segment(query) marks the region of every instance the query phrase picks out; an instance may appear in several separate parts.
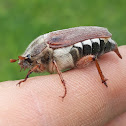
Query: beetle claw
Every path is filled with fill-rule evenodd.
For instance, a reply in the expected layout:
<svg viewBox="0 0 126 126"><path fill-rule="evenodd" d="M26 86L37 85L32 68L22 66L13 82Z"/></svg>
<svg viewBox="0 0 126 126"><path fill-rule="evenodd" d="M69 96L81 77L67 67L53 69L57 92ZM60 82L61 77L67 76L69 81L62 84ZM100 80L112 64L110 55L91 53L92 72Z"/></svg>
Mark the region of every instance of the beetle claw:
<svg viewBox="0 0 126 126"><path fill-rule="evenodd" d="M102 84L103 82L105 86L108 87L107 83L105 82L109 79L104 79L103 81L102 79Z"/></svg>
<svg viewBox="0 0 126 126"><path fill-rule="evenodd" d="M62 103L66 95L62 95L64 96L60 96L58 97L62 98Z"/></svg>
<svg viewBox="0 0 126 126"><path fill-rule="evenodd" d="M15 85L20 87L20 83L18 83Z"/></svg>

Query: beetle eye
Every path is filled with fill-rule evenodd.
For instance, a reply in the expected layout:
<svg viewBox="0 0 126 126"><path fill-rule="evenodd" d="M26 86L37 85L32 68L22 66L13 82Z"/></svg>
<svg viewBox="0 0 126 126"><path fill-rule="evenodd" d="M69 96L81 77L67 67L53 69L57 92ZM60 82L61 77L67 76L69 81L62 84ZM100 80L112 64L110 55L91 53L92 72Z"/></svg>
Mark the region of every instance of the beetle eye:
<svg viewBox="0 0 126 126"><path fill-rule="evenodd" d="M28 57L30 60L31 56L30 54L29 54L25 57Z"/></svg>
<svg viewBox="0 0 126 126"><path fill-rule="evenodd" d="M26 57L28 58L24 60L28 61L30 63L34 62L31 60L31 57L29 53Z"/></svg>

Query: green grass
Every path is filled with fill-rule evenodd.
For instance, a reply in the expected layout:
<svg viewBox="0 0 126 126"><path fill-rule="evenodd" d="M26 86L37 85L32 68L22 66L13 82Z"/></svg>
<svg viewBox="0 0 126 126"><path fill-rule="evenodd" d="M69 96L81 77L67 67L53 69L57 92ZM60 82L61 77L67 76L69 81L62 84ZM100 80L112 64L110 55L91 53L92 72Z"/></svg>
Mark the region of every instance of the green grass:
<svg viewBox="0 0 126 126"><path fill-rule="evenodd" d="M31 41L40 35L46 33L50 31L61 29L78 26L92 25L99 26L107 27L113 35L113 39L117 41L118 45L122 45L126 44L125 40L126 28L126 1L124 0L117 0L119 1L113 0L71 0L10 0L0 0L0 81L20 79L24 78L27 71L19 72L20 68L17 63L10 64L9 61L10 58L16 58L23 53L25 49ZM31 76L35 76L39 74L34 74Z"/></svg>

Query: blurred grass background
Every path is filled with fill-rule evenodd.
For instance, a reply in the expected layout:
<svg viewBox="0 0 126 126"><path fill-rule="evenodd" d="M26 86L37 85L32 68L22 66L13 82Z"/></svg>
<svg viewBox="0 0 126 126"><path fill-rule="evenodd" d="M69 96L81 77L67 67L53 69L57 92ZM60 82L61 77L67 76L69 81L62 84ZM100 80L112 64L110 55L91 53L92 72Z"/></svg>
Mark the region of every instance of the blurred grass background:
<svg viewBox="0 0 126 126"><path fill-rule="evenodd" d="M20 79L24 78L27 72L25 71L19 72L20 68L18 64L16 63L11 64L9 61L10 58L16 58L23 53L30 42L38 36L45 33L55 30L79 26L91 25L107 27L113 35L113 39L117 41L118 45L122 45L126 44L126 20L126 1L124 0L68 0L0 0L0 81ZM39 74L33 74L30 76L36 76Z"/></svg>

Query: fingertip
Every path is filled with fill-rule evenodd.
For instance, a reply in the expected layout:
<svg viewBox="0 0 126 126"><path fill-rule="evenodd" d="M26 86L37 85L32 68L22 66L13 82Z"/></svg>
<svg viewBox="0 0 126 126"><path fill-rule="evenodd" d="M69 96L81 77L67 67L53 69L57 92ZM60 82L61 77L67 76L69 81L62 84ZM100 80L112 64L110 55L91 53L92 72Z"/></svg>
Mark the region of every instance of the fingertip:
<svg viewBox="0 0 126 126"><path fill-rule="evenodd" d="M42 76L30 78L24 83L22 83L21 87L16 87L17 82L10 82L10 84L15 84L15 87L12 91L12 87L7 90L8 91L6 96L9 99L6 101L6 106L9 100L12 105L13 109L13 105L10 99L12 96L7 96L9 92L12 92L16 105L18 102L18 107L13 110L20 108L19 114L26 110L25 119L29 118L29 107L34 114L32 116L35 120L38 116L42 120L49 124L51 125L62 124L67 125L71 124L80 125L84 124L87 125L102 125L111 119L125 111L126 105L126 75L126 46L121 46L123 47L119 47L120 54L122 55L122 59L119 59L117 55L112 52L104 55L99 58L99 63L101 68L104 75L108 80L107 82L108 88L105 87L101 80L94 63L91 64L83 69L74 69L63 73L63 77L66 82L67 92L66 96L63 101L58 97L64 93L64 89L62 84L59 78L58 74L55 74L46 76ZM20 116L21 120L25 116ZM43 115L43 119L39 114Z"/></svg>

